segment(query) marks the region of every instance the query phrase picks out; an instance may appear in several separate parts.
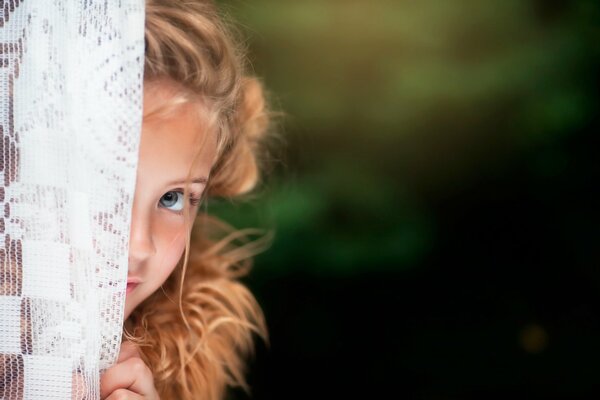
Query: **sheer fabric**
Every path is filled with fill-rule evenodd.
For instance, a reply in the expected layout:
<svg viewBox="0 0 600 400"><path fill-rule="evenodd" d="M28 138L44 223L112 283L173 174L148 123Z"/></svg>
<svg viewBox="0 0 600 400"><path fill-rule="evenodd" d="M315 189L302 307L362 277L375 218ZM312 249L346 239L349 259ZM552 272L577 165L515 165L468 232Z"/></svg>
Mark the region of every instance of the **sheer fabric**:
<svg viewBox="0 0 600 400"><path fill-rule="evenodd" d="M0 0L0 399L99 399L99 372L115 362L120 346L127 267L129 232L141 125L142 97L144 0Z"/></svg>

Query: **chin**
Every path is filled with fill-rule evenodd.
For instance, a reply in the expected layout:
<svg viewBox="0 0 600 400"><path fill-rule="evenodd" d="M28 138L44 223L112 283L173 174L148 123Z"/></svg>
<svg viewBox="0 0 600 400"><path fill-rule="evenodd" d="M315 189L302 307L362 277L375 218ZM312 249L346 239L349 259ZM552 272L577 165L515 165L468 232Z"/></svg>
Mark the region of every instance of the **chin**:
<svg viewBox="0 0 600 400"><path fill-rule="evenodd" d="M132 313L135 309L137 305L137 304L126 298L125 302L124 313L124 320L127 320Z"/></svg>

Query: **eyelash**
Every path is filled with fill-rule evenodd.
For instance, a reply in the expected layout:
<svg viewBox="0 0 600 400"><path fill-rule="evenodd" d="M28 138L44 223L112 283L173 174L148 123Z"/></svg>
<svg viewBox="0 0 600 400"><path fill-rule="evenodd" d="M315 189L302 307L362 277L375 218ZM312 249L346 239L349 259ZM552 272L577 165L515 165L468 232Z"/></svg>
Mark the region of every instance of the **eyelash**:
<svg viewBox="0 0 600 400"><path fill-rule="evenodd" d="M183 214L184 207L180 210L172 210L168 207L160 205L161 200L166 194L171 193L176 193L181 196L185 195L184 194L183 190L179 189L175 189L177 190L172 190L165 193L159 200L159 207L164 208L168 210L177 214ZM201 199L201 195L195 194L197 193L190 192L189 195L189 199L190 207L194 208L195 207L200 203Z"/></svg>

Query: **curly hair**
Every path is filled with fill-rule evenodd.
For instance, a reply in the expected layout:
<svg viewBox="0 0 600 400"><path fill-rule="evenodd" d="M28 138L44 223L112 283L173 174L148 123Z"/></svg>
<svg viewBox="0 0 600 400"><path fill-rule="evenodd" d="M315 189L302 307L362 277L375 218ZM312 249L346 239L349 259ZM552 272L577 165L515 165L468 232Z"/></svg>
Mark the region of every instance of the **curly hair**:
<svg viewBox="0 0 600 400"><path fill-rule="evenodd" d="M254 334L268 340L264 315L252 294L238 279L246 274L251 264L251 257L263 248L262 242L248 240L255 232L248 230L237 231L213 217L200 212L188 239L185 254L162 288L137 307L125 323L125 336L139 345L142 357L153 372L156 387L163 399L198 399L215 400L224 398L228 386L248 388L245 378L245 359L253 353ZM230 197L246 193L255 187L260 177L260 158L270 118L266 106L262 87L258 80L246 74L244 56L231 31L210 0L146 0L146 16L145 39L146 43L144 81L145 86L165 80L174 83L177 93L172 98L171 105L191 102L197 105L217 136L217 160L213 166L206 190L207 196Z"/></svg>

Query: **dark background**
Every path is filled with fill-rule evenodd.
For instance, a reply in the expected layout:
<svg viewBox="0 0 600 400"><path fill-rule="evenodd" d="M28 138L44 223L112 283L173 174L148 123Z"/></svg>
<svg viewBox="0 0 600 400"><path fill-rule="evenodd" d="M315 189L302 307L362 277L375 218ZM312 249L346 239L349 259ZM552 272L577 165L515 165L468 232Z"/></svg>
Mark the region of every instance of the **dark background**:
<svg viewBox="0 0 600 400"><path fill-rule="evenodd" d="M577 0L389 0L233 0L218 2L239 23L249 49L253 69L271 92L273 108L286 114L276 120L279 151L272 154L276 167L264 187L250 201L208 205L209 209L241 228L250 226L275 229L276 237L270 249L258 257L247 282L264 308L270 331L270 347L260 344L249 373L253 399L397 398L402 399L588 399L600 397L600 309L599 120L600 7L597 1ZM239 390L231 399L249 398Z"/></svg>

